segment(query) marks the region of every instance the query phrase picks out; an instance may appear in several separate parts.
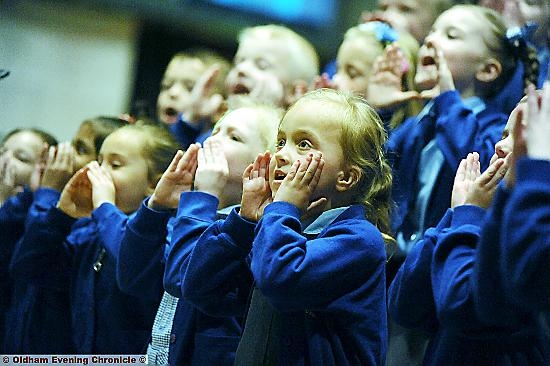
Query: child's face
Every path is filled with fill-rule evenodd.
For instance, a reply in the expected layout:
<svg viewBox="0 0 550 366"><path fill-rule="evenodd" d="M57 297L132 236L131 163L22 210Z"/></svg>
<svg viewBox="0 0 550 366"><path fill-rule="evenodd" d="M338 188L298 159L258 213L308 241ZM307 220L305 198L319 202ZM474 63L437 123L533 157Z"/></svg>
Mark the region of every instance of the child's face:
<svg viewBox="0 0 550 366"><path fill-rule="evenodd" d="M289 52L281 40L267 39L259 40L249 36L241 41L234 59L234 66L230 71L226 79L226 86L228 95L249 95L258 101L271 103L278 106L284 105L284 97L289 83L287 70L289 66Z"/></svg>
<svg viewBox="0 0 550 366"><path fill-rule="evenodd" d="M418 52L418 64L415 78L415 82L421 86L426 79L433 78L434 70L437 70L435 63L435 48L441 50L454 80L457 90L461 91L467 86L474 82L476 72L482 68L488 53L483 37L484 33L488 31L487 24L484 19L474 15L469 11L463 8L453 8L446 11L439 16Z"/></svg>
<svg viewBox="0 0 550 366"><path fill-rule="evenodd" d="M504 158L510 154L513 149L514 139L513 132L517 117L519 112L523 112L522 116L525 116L527 112L527 103L519 103L510 115L506 125L502 133L501 139L495 145L495 153L491 159L491 163L495 161L498 158ZM525 123L523 118L519 123Z"/></svg>
<svg viewBox="0 0 550 366"><path fill-rule="evenodd" d="M152 184L149 180L147 159L143 155L143 136L139 133L121 130L114 132L107 137L102 145L98 160L100 164L112 177L116 191L116 206L122 211L126 213L131 213L138 209L142 201L147 194Z"/></svg>
<svg viewBox="0 0 550 366"><path fill-rule="evenodd" d="M379 0L378 5L379 11L374 14L391 24L396 30L409 32L420 44L428 33L431 26L438 15L436 5L439 0Z"/></svg>
<svg viewBox="0 0 550 366"><path fill-rule="evenodd" d="M88 163L92 161L97 159L97 153L94 142L96 134L92 126L87 123L83 123L80 127L75 136L72 142L72 145L75 151L75 171L83 167Z"/></svg>
<svg viewBox="0 0 550 366"><path fill-rule="evenodd" d="M34 167L40 156L44 142L39 136L32 132L26 131L21 131L9 137L0 149L0 155L8 154L9 163L14 169L14 182L15 186L23 187L29 183Z"/></svg>
<svg viewBox="0 0 550 366"><path fill-rule="evenodd" d="M280 124L277 136L277 144L276 151L270 162L269 183L274 196L283 180L296 160L303 159L310 153L321 152L325 161L319 182L312 198L317 199L321 197L332 198L335 193L337 178L344 168L343 150L340 143L341 127L337 113L324 103L320 101L310 100L295 105L287 113Z"/></svg>
<svg viewBox="0 0 550 366"><path fill-rule="evenodd" d="M377 41L371 38L356 37L346 38L339 49L337 57L338 69L333 80L339 90L357 93L358 94L365 95L368 87L368 83L372 68L375 59L380 53L380 46Z"/></svg>
<svg viewBox="0 0 550 366"><path fill-rule="evenodd" d="M157 115L159 120L167 124L172 124L176 122L178 114L187 111L190 106L190 98L191 92L196 82L205 70L205 66L199 59L189 58L175 59L171 60L168 66L163 77L160 90L157 101Z"/></svg>
<svg viewBox="0 0 550 366"><path fill-rule="evenodd" d="M226 158L228 162L229 172L228 182L235 182L240 185L242 184L242 175L247 166L252 163L258 154L264 152L266 148L264 140L257 125L258 124L257 113L254 109L246 108L239 108L228 113L214 128L210 139L220 141Z"/></svg>

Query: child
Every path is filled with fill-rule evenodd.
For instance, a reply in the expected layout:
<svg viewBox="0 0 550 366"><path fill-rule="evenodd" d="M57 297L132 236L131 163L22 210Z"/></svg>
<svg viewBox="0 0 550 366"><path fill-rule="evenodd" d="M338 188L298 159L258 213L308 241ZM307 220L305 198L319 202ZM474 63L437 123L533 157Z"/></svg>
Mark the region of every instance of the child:
<svg viewBox="0 0 550 366"><path fill-rule="evenodd" d="M421 95L432 99L417 117L408 120L393 132L387 146L393 160L394 177L396 181L393 191L397 208L392 225L396 231L399 246L405 253L421 238L425 228L435 226L449 205L454 174L461 158L471 151L479 152L481 166L486 167L490 161L492 147L499 137L506 120L507 106L523 88L514 89L514 78L508 79L521 69L504 38L505 28L500 17L491 10L471 5L457 5L440 15L420 51L415 81L424 91Z"/></svg>
<svg viewBox="0 0 550 366"><path fill-rule="evenodd" d="M418 43L407 33L398 33L387 24L377 21L371 21L359 25L348 30L338 51L337 59L338 69L332 80L335 88L339 90L353 92L365 97L368 102L371 97L368 92L369 86L377 58L386 52L386 47L392 44L403 54L403 62L401 66L407 69L400 81L400 85L406 90L413 86L415 73L416 57L418 50ZM398 125L407 117L417 114L420 110L419 106L416 101L410 100L403 108L393 111L388 117L388 127L394 128Z"/></svg>
<svg viewBox="0 0 550 366"><path fill-rule="evenodd" d="M215 52L207 49L192 49L175 54L170 61L165 71L157 101L157 117L159 121L169 125L170 129L182 147L186 148L196 141L202 142L209 135L213 122L217 120L219 114L223 109L223 101L225 93L224 86L226 76L229 69L229 63Z"/></svg>
<svg viewBox="0 0 550 366"><path fill-rule="evenodd" d="M2 235L0 242L0 291L2 295L0 301L0 353L4 353L4 343L6 312L10 302L13 284L8 273L9 263L16 243L23 233L25 219L33 200L33 190L37 188L31 183L35 163L39 160L45 145L52 146L57 145L56 139L44 131L32 128L30 129L16 129L7 134L2 141L0 157L0 231Z"/></svg>
<svg viewBox="0 0 550 366"><path fill-rule="evenodd" d="M287 108L295 98L295 88L304 83L308 85L319 72L319 62L317 54L311 43L287 27L272 24L247 28L239 35L239 45L234 60L234 64L226 79L226 87L230 102L234 95L247 95L255 101L271 104L283 108Z"/></svg>
<svg viewBox="0 0 550 366"><path fill-rule="evenodd" d="M181 282L180 271L200 234L218 217L225 217L227 211L239 202L242 189L242 173L247 165L257 154L272 146L281 112L273 108L252 104L228 112L215 126L211 137L205 141L204 147L194 144L183 154L178 153L158 184L151 198L143 204L129 224L121 244L118 267L118 278L121 289L128 293L154 298L159 296L166 265L165 291L154 322L152 339L148 349L149 362L188 365L214 364L219 365L232 365L235 351L242 326L240 319L234 317L214 318L202 313L185 300L179 299ZM178 208L176 218L171 219L171 210ZM165 244L166 240L173 242L169 248ZM194 183L194 191L190 191Z"/></svg>
<svg viewBox="0 0 550 366"><path fill-rule="evenodd" d="M141 352L146 342L158 302L122 294L116 283L115 272L119 246L129 215L136 211L144 197L151 193L176 149L176 143L164 128L148 125L137 124L120 128L108 136L101 147L98 159L77 172L65 186L56 207L52 204L43 208L40 214L28 221L25 234L12 261L10 272L39 286L70 292L70 318L72 345L76 354L135 354ZM69 289L66 285L67 281L72 282Z"/></svg>
<svg viewBox="0 0 550 366"><path fill-rule="evenodd" d="M505 290L508 296L514 299L525 309L537 314L542 311L546 316L550 307L548 280L549 276L547 264L549 243L548 238L548 220L549 212L548 199L549 165L550 155L548 147L550 112L550 82L546 81L543 88L542 95L539 99L531 88L528 98L527 126L526 131L516 127L519 142L514 147L516 167L515 184L505 207L501 229L502 239L500 243L502 276L507 280Z"/></svg>
<svg viewBox="0 0 550 366"><path fill-rule="evenodd" d="M514 137L512 133L513 125L521 123L521 112L525 104L519 104L510 117L503 134L503 139L497 143L490 167L480 176L478 154L470 154L460 165L454 182L452 205L436 229L429 229L423 241L417 243L410 253L391 286L389 296L389 311L399 324L409 327L423 326L434 334L424 358L425 365L449 364L453 365L524 364L543 365L547 342L534 317L505 296L502 282L499 276L499 230L501 223L503 190L496 187L506 173ZM475 297L480 290L483 297L482 303L492 307L492 315L480 316L475 310L479 303ZM493 203L491 208L485 215L485 210ZM477 271L481 265L482 272Z"/></svg>
<svg viewBox="0 0 550 366"><path fill-rule="evenodd" d="M23 191L25 186L29 185L35 164L39 159L45 145L52 146L58 145L56 139L45 131L33 128L16 129L8 133L3 139L1 143L0 158L0 206L5 200L19 192Z"/></svg>
<svg viewBox="0 0 550 366"><path fill-rule="evenodd" d="M249 290L253 293L244 331L234 364L359 364L384 365L386 336L384 233L389 227L391 172L385 160L382 148L386 135L379 117L362 99L328 89L320 89L304 95L287 111L279 127L276 152L271 159L269 153L259 155L254 164L249 166L243 176L243 196L240 211L232 210L228 217L211 225L201 237L192 252L183 283L183 296L204 311L214 315L228 312L245 313ZM250 270L257 287L252 289Z"/></svg>

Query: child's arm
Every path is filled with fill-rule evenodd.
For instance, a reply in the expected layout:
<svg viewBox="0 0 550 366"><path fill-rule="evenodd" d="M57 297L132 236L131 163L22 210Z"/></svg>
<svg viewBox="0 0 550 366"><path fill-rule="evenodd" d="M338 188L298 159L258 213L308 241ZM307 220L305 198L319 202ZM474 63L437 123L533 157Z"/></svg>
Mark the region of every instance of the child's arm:
<svg viewBox="0 0 550 366"><path fill-rule="evenodd" d="M164 287L167 292L176 297L181 297L181 288L187 262L195 244L199 237L209 225L215 221L218 207L228 176L228 164L220 144L216 140L206 139L203 148L197 151L197 164L194 183L195 192L183 192L180 198L178 209L174 223L174 228L167 256L164 277Z"/></svg>
<svg viewBox="0 0 550 366"><path fill-rule="evenodd" d="M443 230L450 226L452 217L452 210L448 209L436 228L430 228L426 231L422 240L414 245L401 266L390 286L388 294L388 315L394 319L397 324L410 329L421 329L431 332L436 332L438 325L431 281L431 272L433 252L436 243Z"/></svg>
<svg viewBox="0 0 550 366"><path fill-rule="evenodd" d="M173 215L173 210L178 206L180 193L191 189L196 162L196 153L199 147L194 144L189 147L185 153L178 151L167 169L159 181L152 196L141 205L135 216L128 221L127 228L122 238L118 256L117 271L117 281L121 290L135 296L147 296L156 299L163 288L163 276L165 264L165 254L167 247L167 227L169 220Z"/></svg>
<svg viewBox="0 0 550 366"><path fill-rule="evenodd" d="M478 155L474 153L461 162L455 178L452 202L456 205L449 230L441 235L434 249L432 268L432 285L437 314L439 322L446 327L460 328L479 327L480 320L475 311L473 296L475 286L473 272L476 250L481 234L481 229L485 220L485 210L491 204L494 193L498 184L503 178L507 168L503 159L496 159L486 171L480 174L479 167Z"/></svg>
<svg viewBox="0 0 550 366"><path fill-rule="evenodd" d="M550 277L550 268L548 264L550 259L550 149L548 141L550 141L550 81L544 84L542 97L536 97L533 87L529 89L528 104L528 124L526 136L520 124L514 127L514 145L513 154L526 151L529 158L516 156L516 183L505 211L502 229L503 255L503 274L509 281L507 288L507 294L529 310L550 309L550 287L547 282Z"/></svg>
<svg viewBox="0 0 550 366"><path fill-rule="evenodd" d="M271 201L271 192L268 185L270 153L266 152L257 156L253 164L248 165L243 174L243 191L240 212L232 211L224 221L220 220L208 227L194 248L186 265L182 267L181 277L183 278L182 292L184 297L205 312L212 315L245 316L248 297L252 286L252 279L248 264L248 259L254 235L255 223L263 212L266 202Z"/></svg>

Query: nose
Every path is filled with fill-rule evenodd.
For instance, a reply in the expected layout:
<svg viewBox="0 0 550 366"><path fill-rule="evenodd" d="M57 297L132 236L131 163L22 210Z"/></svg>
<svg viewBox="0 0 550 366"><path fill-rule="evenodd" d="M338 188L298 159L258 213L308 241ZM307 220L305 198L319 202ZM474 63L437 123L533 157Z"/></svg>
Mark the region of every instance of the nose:
<svg viewBox="0 0 550 366"><path fill-rule="evenodd" d="M274 154L275 161L276 163L276 167L282 167L289 164L290 162L290 160L286 151L284 147L278 151Z"/></svg>
<svg viewBox="0 0 550 366"><path fill-rule="evenodd" d="M168 90L169 97L172 99L176 99L177 98L181 95L182 91L182 89L179 83L174 83Z"/></svg>
<svg viewBox="0 0 550 366"><path fill-rule="evenodd" d="M510 146L509 148L508 143L509 137L499 141L495 144L495 154L500 158L505 158L511 151Z"/></svg>

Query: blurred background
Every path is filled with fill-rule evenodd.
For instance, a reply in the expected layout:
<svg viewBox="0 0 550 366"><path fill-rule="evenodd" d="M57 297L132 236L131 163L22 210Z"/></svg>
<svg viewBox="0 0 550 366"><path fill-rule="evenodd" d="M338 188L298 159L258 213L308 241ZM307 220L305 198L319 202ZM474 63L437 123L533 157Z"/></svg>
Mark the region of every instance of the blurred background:
<svg viewBox="0 0 550 366"><path fill-rule="evenodd" d="M118 115L135 107L154 109L162 75L171 56L175 53L190 47L203 46L214 48L232 61L237 45L236 41L239 30L248 26L273 23L286 25L303 35L315 45L323 65L336 55L336 51L346 29L358 23L362 10L374 8L375 0L120 0L0 0L0 69L9 69L10 75L0 81L0 137L15 127L40 127L52 133L60 140L70 140L80 123L87 118L99 115Z"/></svg>

